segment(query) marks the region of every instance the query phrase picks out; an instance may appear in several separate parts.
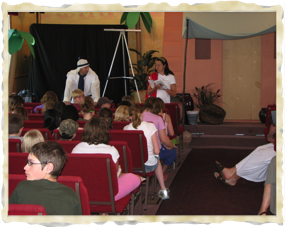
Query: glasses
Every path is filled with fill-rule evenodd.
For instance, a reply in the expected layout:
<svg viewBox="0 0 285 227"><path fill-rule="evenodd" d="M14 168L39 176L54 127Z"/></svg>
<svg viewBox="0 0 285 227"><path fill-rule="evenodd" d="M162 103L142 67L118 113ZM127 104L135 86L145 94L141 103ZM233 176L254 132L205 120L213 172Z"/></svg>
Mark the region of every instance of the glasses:
<svg viewBox="0 0 285 227"><path fill-rule="evenodd" d="M28 163L28 166L31 166L35 164L41 164L46 165L48 163L34 163L27 159L26 162L27 165Z"/></svg>

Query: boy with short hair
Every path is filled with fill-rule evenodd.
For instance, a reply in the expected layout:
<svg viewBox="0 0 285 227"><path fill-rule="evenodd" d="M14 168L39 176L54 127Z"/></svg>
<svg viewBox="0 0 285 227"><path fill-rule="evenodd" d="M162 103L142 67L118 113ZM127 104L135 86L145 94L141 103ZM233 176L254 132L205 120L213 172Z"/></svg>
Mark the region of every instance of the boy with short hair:
<svg viewBox="0 0 285 227"><path fill-rule="evenodd" d="M109 100L109 98L107 97L102 97L98 99L98 103L99 109L105 108L105 107L110 109L111 105L112 102L113 104L113 100Z"/></svg>
<svg viewBox="0 0 285 227"><path fill-rule="evenodd" d="M71 94L73 101L72 105L73 104L77 109L80 109L80 106L84 97L84 92L80 89L76 89L72 91Z"/></svg>
<svg viewBox="0 0 285 227"><path fill-rule="evenodd" d="M58 177L61 173L67 159L67 155L60 144L54 141L39 142L30 148L26 166L24 168L27 181L21 181L17 186L9 199L9 204L31 204L42 205L48 215L82 215L82 209L78 197L72 188L66 186L57 182L56 183Z"/></svg>
<svg viewBox="0 0 285 227"><path fill-rule="evenodd" d="M16 114L10 114L9 117L9 139L18 139L22 140L21 134L24 127L24 123L23 119L20 115Z"/></svg>

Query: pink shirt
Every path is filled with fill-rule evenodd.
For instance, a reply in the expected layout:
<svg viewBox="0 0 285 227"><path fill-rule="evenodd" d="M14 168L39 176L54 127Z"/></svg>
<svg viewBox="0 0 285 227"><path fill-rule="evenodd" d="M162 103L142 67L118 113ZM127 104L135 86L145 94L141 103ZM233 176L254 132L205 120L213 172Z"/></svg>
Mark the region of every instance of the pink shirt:
<svg viewBox="0 0 285 227"><path fill-rule="evenodd" d="M156 126L157 130L156 134L157 134L158 141L159 145L159 148L161 148L161 142L159 137L159 133L157 133L161 130L165 130L165 127L163 119L159 116L154 114L153 113L144 111L143 114L143 121L151 122Z"/></svg>

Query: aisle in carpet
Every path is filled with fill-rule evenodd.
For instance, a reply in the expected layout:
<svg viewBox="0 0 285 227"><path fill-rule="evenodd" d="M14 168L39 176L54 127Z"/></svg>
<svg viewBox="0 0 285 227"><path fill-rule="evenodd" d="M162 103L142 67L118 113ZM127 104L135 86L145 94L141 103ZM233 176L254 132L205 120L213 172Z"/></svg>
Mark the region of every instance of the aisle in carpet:
<svg viewBox="0 0 285 227"><path fill-rule="evenodd" d="M156 214L157 215L257 215L261 204L263 192L263 186L264 182L257 183L248 181L243 179L240 179L235 187L229 187L222 184L215 179L213 174L216 170L215 163L216 159L226 167L231 167L248 155L253 150L240 150L218 149L197 149L192 150L187 157L175 177L170 187L171 193L171 199L163 201L162 202Z"/></svg>

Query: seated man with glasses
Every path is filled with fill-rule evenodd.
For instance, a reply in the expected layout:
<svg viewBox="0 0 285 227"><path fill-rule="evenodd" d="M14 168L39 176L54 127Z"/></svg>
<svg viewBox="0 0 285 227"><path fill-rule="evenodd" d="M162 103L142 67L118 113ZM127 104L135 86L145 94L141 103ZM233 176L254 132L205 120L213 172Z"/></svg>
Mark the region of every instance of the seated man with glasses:
<svg viewBox="0 0 285 227"><path fill-rule="evenodd" d="M21 181L17 186L9 199L9 204L31 204L42 205L48 215L82 215L81 205L77 196L73 189L57 182L57 179L63 168L67 159L67 155L60 144L54 141L39 142L30 148L26 166L24 168L27 181Z"/></svg>

